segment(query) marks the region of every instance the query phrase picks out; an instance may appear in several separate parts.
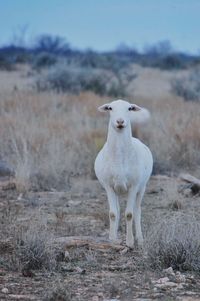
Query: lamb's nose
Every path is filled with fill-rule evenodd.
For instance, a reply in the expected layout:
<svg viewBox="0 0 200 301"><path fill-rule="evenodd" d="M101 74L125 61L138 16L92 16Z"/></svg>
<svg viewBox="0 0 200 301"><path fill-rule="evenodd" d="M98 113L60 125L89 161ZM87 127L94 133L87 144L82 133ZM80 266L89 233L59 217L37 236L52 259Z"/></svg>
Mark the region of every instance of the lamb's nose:
<svg viewBox="0 0 200 301"><path fill-rule="evenodd" d="M123 125L124 124L124 120L120 118L121 119L117 119L116 121L118 125Z"/></svg>

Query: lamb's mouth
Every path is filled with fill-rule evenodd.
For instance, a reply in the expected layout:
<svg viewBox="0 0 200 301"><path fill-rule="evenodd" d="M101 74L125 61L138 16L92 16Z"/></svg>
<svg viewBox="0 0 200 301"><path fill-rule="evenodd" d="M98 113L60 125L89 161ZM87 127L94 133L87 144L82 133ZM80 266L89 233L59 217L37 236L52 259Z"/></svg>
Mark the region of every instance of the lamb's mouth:
<svg viewBox="0 0 200 301"><path fill-rule="evenodd" d="M117 127L118 129L122 129L126 126L122 125L118 125Z"/></svg>

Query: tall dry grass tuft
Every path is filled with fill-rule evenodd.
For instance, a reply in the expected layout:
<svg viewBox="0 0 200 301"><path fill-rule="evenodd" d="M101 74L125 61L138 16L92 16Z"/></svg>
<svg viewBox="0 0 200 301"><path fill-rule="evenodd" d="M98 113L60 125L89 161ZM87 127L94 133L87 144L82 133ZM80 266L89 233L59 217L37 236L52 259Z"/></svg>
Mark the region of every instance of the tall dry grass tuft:
<svg viewBox="0 0 200 301"><path fill-rule="evenodd" d="M198 65L190 69L188 73L180 78L174 78L171 82L172 92L179 96L184 97L182 98L186 101L192 101L199 102L200 100L200 69Z"/></svg>
<svg viewBox="0 0 200 301"><path fill-rule="evenodd" d="M46 288L44 292L44 296L42 300L45 301L72 301L73 299L72 295L70 291L70 288L67 284L66 286L66 281L63 281L63 279L57 278L56 279L46 286Z"/></svg>
<svg viewBox="0 0 200 301"><path fill-rule="evenodd" d="M42 222L37 222L29 225L28 229L21 231L20 236L18 231L16 232L15 243L15 247L14 252L12 256L14 267L16 265L18 269L23 270L36 270L40 269L53 270L56 268L56 259L57 253L55 248L52 242L53 241L53 237L47 228L46 223Z"/></svg>
<svg viewBox="0 0 200 301"><path fill-rule="evenodd" d="M152 118L150 123L144 130L144 140L150 147L153 153L154 159L154 172L158 173L177 172L183 169L195 170L200 163L200 129L199 125L200 107L199 103L185 103L181 98L166 98L165 101L156 101L152 100L144 101L145 105L149 108L152 114Z"/></svg>
<svg viewBox="0 0 200 301"><path fill-rule="evenodd" d="M48 189L62 187L67 187L70 177L74 175L87 175L91 173L94 158L95 154L98 150L101 138L101 127L95 117L96 105L91 103L90 98L98 102L99 98L94 95L86 94L76 96L62 95L58 95L51 93L35 93L17 92L5 98L1 105L0 138L4 143L0 145L0 155L13 165L16 176L16 182L18 190L35 189ZM96 132L98 132L97 138L94 138ZM88 97L89 99L88 104L86 105Z"/></svg>
<svg viewBox="0 0 200 301"><path fill-rule="evenodd" d="M146 245L147 252L150 265L155 268L161 269L171 267L174 269L183 270L200 271L200 223L193 215L185 214L179 211L157 221L147 234Z"/></svg>
<svg viewBox="0 0 200 301"><path fill-rule="evenodd" d="M5 252L2 249L0 264L8 269L27 272L40 269L47 270L51 271L56 269L57 265L57 257L58 253L57 249L53 243L54 237L49 230L47 226L47 222L45 218L38 211L37 215L31 215L30 220L24 221L23 225L20 225L16 218L17 213L13 219L13 213L17 211L11 210L9 215L7 214L2 228L2 232L1 236L4 240L9 237L10 243L10 249ZM12 222L10 222L10 218L12 218Z"/></svg>

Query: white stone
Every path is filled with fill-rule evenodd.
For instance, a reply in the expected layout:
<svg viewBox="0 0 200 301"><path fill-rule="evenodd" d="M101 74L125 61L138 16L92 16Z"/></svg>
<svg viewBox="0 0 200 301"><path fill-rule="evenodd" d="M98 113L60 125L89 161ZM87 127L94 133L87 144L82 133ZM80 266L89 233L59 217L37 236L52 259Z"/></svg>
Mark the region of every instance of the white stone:
<svg viewBox="0 0 200 301"><path fill-rule="evenodd" d="M178 270L175 275L176 279L177 282L180 283L185 283L186 279L185 275L181 274Z"/></svg>
<svg viewBox="0 0 200 301"><path fill-rule="evenodd" d="M165 283L169 281L169 278L168 277L164 277L159 279L155 281L154 282L154 283L161 284Z"/></svg>
<svg viewBox="0 0 200 301"><path fill-rule="evenodd" d="M168 281L163 283L158 283L154 285L158 288L167 288L165 289L169 288L172 288L177 287L177 284L173 282Z"/></svg>
<svg viewBox="0 0 200 301"><path fill-rule="evenodd" d="M168 268L163 270L163 271L165 274L175 276L175 274L172 267L170 267Z"/></svg>
<svg viewBox="0 0 200 301"><path fill-rule="evenodd" d="M8 289L6 288L4 288L0 291L2 291L2 293L7 294L8 293Z"/></svg>

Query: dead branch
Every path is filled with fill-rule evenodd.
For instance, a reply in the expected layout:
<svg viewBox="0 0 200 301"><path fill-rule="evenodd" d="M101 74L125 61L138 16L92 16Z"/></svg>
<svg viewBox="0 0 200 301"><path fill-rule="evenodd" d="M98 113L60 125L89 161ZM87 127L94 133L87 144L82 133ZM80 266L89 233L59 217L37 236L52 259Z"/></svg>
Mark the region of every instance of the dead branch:
<svg viewBox="0 0 200 301"><path fill-rule="evenodd" d="M120 250L124 249L124 246L119 244L115 244L111 242L103 240L100 238L95 238L87 236L72 236L68 237L60 237L55 239L55 244L61 246L65 249L72 247L79 247L86 246L91 248L92 249L103 250L107 250L111 249Z"/></svg>
<svg viewBox="0 0 200 301"><path fill-rule="evenodd" d="M196 184L200 186L200 180L197 178L189 174L180 174L179 177L180 179L186 182Z"/></svg>
<svg viewBox="0 0 200 301"><path fill-rule="evenodd" d="M151 179L156 180L170 180L173 178L166 175L156 174L158 175L153 175L152 174Z"/></svg>
<svg viewBox="0 0 200 301"><path fill-rule="evenodd" d="M190 187L193 193L196 194L200 192L200 180L197 178L189 174L181 174L180 173L179 178L182 180L186 182L191 184L191 187Z"/></svg>

